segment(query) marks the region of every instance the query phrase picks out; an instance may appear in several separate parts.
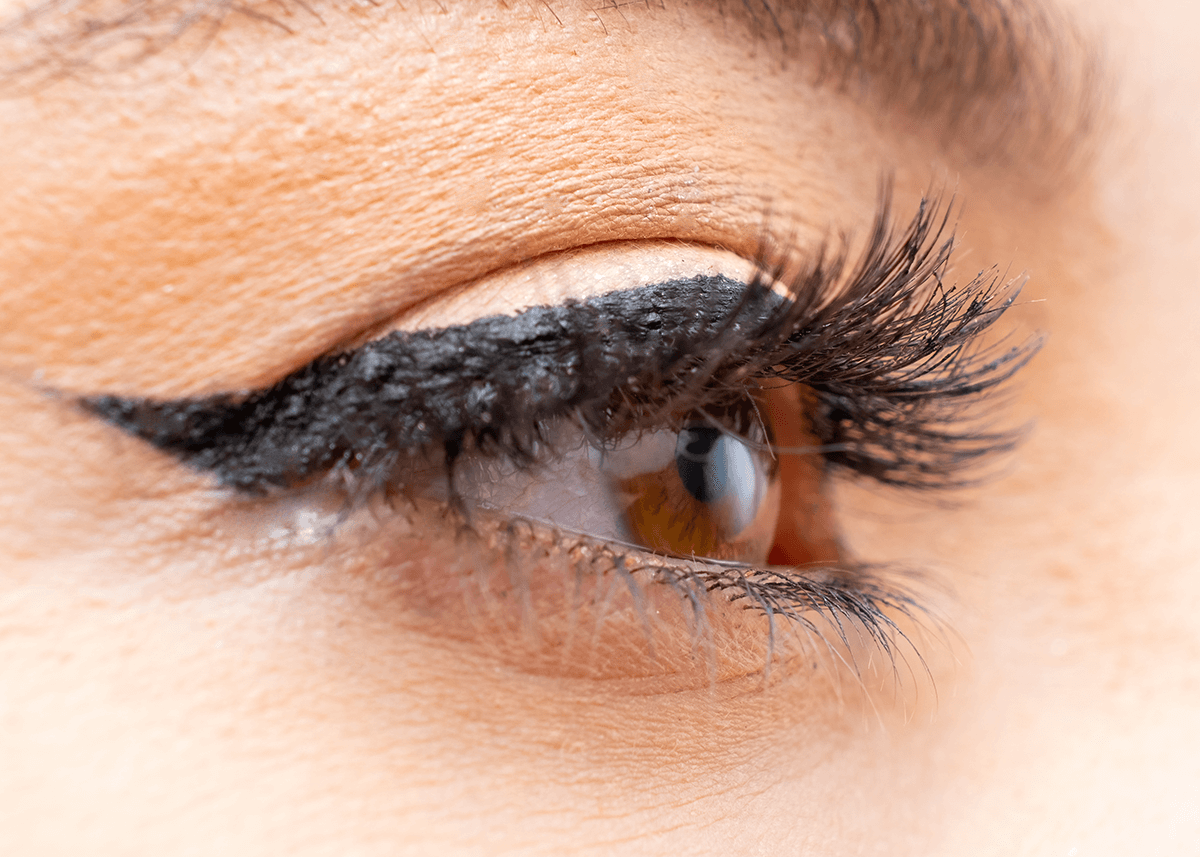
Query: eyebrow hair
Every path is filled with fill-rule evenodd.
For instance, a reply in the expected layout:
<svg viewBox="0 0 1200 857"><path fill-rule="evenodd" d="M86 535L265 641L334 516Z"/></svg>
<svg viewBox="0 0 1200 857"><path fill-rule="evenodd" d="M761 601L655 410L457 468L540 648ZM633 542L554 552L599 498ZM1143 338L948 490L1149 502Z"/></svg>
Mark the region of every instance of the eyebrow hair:
<svg viewBox="0 0 1200 857"><path fill-rule="evenodd" d="M816 57L816 82L858 91L925 123L942 142L990 160L999 155L1063 169L1073 160L1083 161L1104 105L1106 76L1099 46L1052 0L762 0L759 8L747 2L743 9L760 30L774 31L789 53Z"/></svg>
<svg viewBox="0 0 1200 857"><path fill-rule="evenodd" d="M979 157L1018 156L1060 168L1084 150L1102 110L1105 74L1097 46L1050 0L750 0L726 6L725 0L646 0L647 7L689 2L717 8L721 14L747 21L754 34L779 44L785 63L796 58L813 66L813 83L855 91L914 118L948 143ZM0 26L0 48L16 56L16 62L0 63L0 92L10 85L33 85L108 71L124 71L181 44L190 44L193 54L203 50L222 28L240 19L265 25L285 36L324 19L308 0L41 0ZM611 12L622 14L621 0L607 0L590 12L607 32ZM375 7L379 0L358 0Z"/></svg>

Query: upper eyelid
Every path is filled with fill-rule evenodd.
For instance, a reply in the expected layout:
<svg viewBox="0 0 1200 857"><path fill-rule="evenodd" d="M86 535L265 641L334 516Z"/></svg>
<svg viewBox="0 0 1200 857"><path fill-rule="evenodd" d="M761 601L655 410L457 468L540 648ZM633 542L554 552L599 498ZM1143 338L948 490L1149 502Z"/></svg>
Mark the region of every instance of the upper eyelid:
<svg viewBox="0 0 1200 857"><path fill-rule="evenodd" d="M269 389L248 395L162 401L101 396L83 400L86 408L196 467L213 472L227 486L252 491L298 486L341 465L387 483L404 458L440 447L448 467L466 444L485 442L515 458L536 458L542 425L568 415L602 436L612 427L611 396L620 388L639 397L638 384L662 405L689 392L699 404L704 388L715 381L737 394L756 376L777 374L820 390L829 405L824 434L831 460L885 483L926 487L940 483L957 484L951 473L1016 442L1012 432L984 430L962 417L962 402L973 402L1016 372L1037 350L1034 340L1001 352L975 353L974 341L1014 301L1016 292L985 271L964 289L944 285L953 239L944 236L950 211L924 199L913 221L901 231L890 225L890 195L885 187L875 225L857 264L849 269L844 255L817 254L793 279L786 299L773 290L769 269L746 285L718 275L651 286L434 331L398 332L346 354L323 356ZM948 402L959 428L946 429ZM783 260L776 270L795 269L794 260Z"/></svg>

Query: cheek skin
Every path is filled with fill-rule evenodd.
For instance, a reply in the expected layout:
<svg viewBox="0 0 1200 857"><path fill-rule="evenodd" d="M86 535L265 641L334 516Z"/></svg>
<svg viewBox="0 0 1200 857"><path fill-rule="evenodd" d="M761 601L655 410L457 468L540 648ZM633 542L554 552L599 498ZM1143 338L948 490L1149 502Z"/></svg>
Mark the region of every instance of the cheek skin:
<svg viewBox="0 0 1200 857"><path fill-rule="evenodd" d="M16 851L50 853L81 832L93 850L118 850L133 829L142 845L173 851L218 825L238 850L257 851L265 844L304 854L316 842L406 845L420 852L493 851L519 834L559 851L612 837L647 837L631 853L655 853L654 837L667 834L674 847L708 839L714 826L729 840L743 823L773 824L774 802L747 798L770 785L775 798L794 803L793 815L818 828L821 800L839 798L849 826L883 824L882 808L861 807L849 778L777 786L766 772L783 757L797 770L817 770L835 753L841 766L865 764L876 742L857 747L865 712L832 703L826 674L779 677L769 693L758 676L679 693L603 680L571 681L505 668L479 654L477 640L414 633L402 623L409 595L385 569L331 569L291 554L258 558L217 553L203 532L203 517L172 550L161 544L91 556L84 578L78 562L43 563L24 587L9 581L3 600L6 686L15 698L42 702L7 710L0 749L6 759L5 804L17 817L59 818L60 824L7 833ZM411 559L432 574L447 563L432 550ZM709 827L680 834L701 816ZM443 625L463 618L441 614Z"/></svg>

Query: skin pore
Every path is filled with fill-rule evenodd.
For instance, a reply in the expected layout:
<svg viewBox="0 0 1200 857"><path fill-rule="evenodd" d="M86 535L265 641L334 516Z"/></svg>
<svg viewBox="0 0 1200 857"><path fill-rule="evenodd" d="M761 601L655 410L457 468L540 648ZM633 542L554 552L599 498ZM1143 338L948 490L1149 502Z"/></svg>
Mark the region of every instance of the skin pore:
<svg viewBox="0 0 1200 857"><path fill-rule="evenodd" d="M1200 197L1194 153L1200 68L1189 46L1198 15L1184 2L1072 4L1083 37L1056 42L1064 70L1086 69L1089 44L1105 45L1107 76L1095 105L1078 96L1083 71L1056 76L1065 91L1017 110L1002 80L969 98L945 80L891 92L878 51L843 85L814 35L780 38L768 19L711 3L507 5L471 2L275 10L289 29L235 14L204 48L188 40L133 67L12 89L0 102L0 570L0 850L5 853L758 854L1187 854L1199 836L1200 548L1195 534L1197 245ZM895 680L884 662L855 673L798 645L764 678L760 621L713 609L720 673L715 683L665 594L651 593L665 648L648 658L639 617L622 613L568 658L522 636L520 611L492 597L464 598L458 583L478 560L440 517L359 521L331 539L273 541L262 533L306 497L264 505L216 490L213 481L75 407L77 395L188 396L265 387L321 354L394 330L464 323L476 316L658 280L680 269L742 274L768 244L802 261L839 237L859 248L888 175L902 223L927 189L949 188L962 203L952 280L963 284L989 265L1031 278L1003 330L1049 333L1043 353L1023 372L1003 418L1037 423L997 480L946 499L920 498L845 479L827 487L843 543L864 559L925 569L921 595L937 622L902 626L914 639Z"/></svg>

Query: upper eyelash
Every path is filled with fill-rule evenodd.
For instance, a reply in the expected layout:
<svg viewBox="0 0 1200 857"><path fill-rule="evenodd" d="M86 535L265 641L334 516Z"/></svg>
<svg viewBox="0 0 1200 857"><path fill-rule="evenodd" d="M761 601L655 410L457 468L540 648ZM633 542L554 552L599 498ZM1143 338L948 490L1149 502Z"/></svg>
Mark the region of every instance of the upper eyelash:
<svg viewBox="0 0 1200 857"><path fill-rule="evenodd" d="M823 441L826 461L889 485L918 488L953 487L971 482L978 475L975 467L992 454L1012 449L1022 431L990 427L988 413L980 409L990 393L1014 376L1040 350L1041 338L1035 335L1014 344L1009 336L988 344L982 337L1018 299L1023 279L1005 282L995 268L982 271L963 287L944 283L956 238L947 234L952 206L923 198L914 219L899 231L890 225L890 197L886 192L865 250L847 277L844 254L827 263L820 259L789 284L793 300L773 326L791 332L774 346L753 357L742 370L804 384L815 392L819 403L809 416L813 433ZM831 294L819 286L829 282L846 284Z"/></svg>
<svg viewBox="0 0 1200 857"><path fill-rule="evenodd" d="M975 408L985 394L1012 376L1038 349L1037 339L1007 347L978 348L979 337L1014 301L1020 286L1002 284L995 271L983 272L963 288L943 284L955 239L946 233L952 206L923 198L915 217L901 230L892 225L890 192L885 189L866 247L853 267L844 255L821 252L788 279L786 300L770 287L785 270L796 267L787 253L760 263L760 274L746 285L721 276L682 280L438 330L394 333L349 352L321 357L263 391L170 401L103 396L84 399L83 406L199 469L212 471L224 485L250 492L299 486L337 468L353 470L359 483L389 485L413 456L438 448L448 469L466 447L532 464L545 449L547 423L569 417L601 441L685 411L718 406L773 380L807 385L818 397L810 419L828 462L887 484L917 487L954 485L971 479L972 465L1016 442L1017 432L981 429Z"/></svg>

